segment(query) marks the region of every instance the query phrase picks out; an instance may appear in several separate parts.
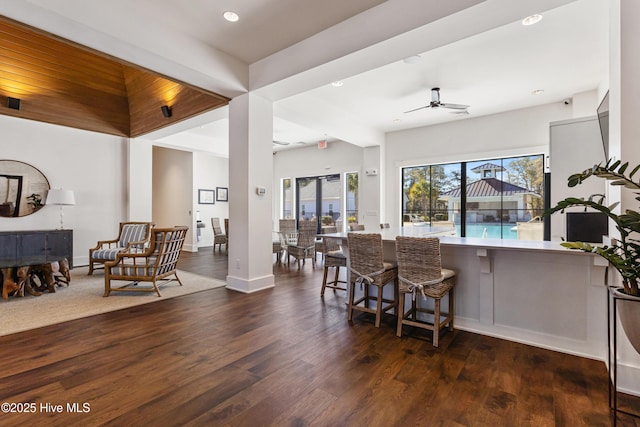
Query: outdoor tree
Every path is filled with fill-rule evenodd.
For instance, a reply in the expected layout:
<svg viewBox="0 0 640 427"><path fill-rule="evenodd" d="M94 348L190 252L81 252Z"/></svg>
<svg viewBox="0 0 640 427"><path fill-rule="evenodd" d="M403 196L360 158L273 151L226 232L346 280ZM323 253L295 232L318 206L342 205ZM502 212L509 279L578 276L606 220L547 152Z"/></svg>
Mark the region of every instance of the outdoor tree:
<svg viewBox="0 0 640 427"><path fill-rule="evenodd" d="M539 195L543 194L544 183L543 160L543 156L536 156L534 157L525 157L519 158L509 163L507 170L507 181L513 184L526 188ZM542 198L533 198L532 203L534 209L543 209L543 202Z"/></svg>
<svg viewBox="0 0 640 427"><path fill-rule="evenodd" d="M349 217L349 222L353 222L357 222L358 200L359 178L359 173L347 173L347 189L348 193L352 193L354 196L354 216L353 221Z"/></svg>

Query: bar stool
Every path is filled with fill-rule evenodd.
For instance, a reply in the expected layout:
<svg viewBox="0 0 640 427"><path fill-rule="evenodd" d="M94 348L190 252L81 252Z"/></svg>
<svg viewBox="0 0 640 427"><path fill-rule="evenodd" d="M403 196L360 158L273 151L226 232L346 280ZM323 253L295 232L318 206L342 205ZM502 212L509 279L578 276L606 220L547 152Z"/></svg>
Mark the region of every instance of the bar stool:
<svg viewBox="0 0 640 427"><path fill-rule="evenodd" d="M348 320L352 321L353 311L356 310L375 314L375 326L379 328L382 314L392 309L398 312L398 284L397 265L383 261L383 250L381 234L359 233L348 233L349 258L349 278L350 286L348 302ZM383 298L384 287L389 284L393 285L393 299ZM359 284L363 289L365 295L355 301L355 288ZM369 295L369 289L372 285L378 289L376 295ZM376 308L369 308L369 301L376 301Z"/></svg>
<svg viewBox="0 0 640 427"><path fill-rule="evenodd" d="M453 330L454 311L454 288L456 281L455 271L441 268L440 242L438 238L422 238L397 236L396 241L396 253L398 265L399 292L400 309L398 310L397 337L402 336L402 325L408 325L433 331L433 346L438 347L441 328L448 326L451 331ZM434 310L418 307L416 299L418 293L422 294L425 300L429 297L434 300ZM446 294L449 298L449 308L443 321L441 319L440 302ZM411 310L404 312L405 302L407 294L412 294ZM433 322L428 322L425 318L419 319L417 313L433 314Z"/></svg>
<svg viewBox="0 0 640 427"><path fill-rule="evenodd" d="M324 296L326 286L335 290L346 290L346 281L339 280L340 267L347 267L347 259L345 255L342 251L339 244L339 239L322 236L322 251L324 259L324 269L323 282L321 290L321 296ZM329 268L335 268L334 280L327 282L328 272ZM344 286L339 285L344 283Z"/></svg>

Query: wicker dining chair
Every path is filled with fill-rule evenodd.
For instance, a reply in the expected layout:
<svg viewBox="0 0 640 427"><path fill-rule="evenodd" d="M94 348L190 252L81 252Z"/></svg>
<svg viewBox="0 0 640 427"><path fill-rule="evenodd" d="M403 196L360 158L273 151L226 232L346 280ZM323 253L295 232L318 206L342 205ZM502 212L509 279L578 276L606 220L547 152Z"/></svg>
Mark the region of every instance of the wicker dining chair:
<svg viewBox="0 0 640 427"><path fill-rule="evenodd" d="M324 296L325 288L329 287L335 290L346 290L346 281L339 280L340 268L343 267L347 267L347 259L340 246L340 239L330 237L322 236L322 249L324 265L323 283L321 290L321 296ZM334 277L332 281L327 281L329 268L335 268ZM336 227L331 227L334 231L328 231L334 233L336 233L335 228Z"/></svg>
<svg viewBox="0 0 640 427"><path fill-rule="evenodd" d="M365 229L365 228L364 224L353 223L349 223L349 231L364 231Z"/></svg>
<svg viewBox="0 0 640 427"><path fill-rule="evenodd" d="M224 218L224 222L226 241L226 248L228 254L229 242L230 242L229 235L229 218Z"/></svg>
<svg viewBox="0 0 640 427"><path fill-rule="evenodd" d="M408 325L433 331L433 346L438 348L440 331L447 325L453 331L454 313L454 289L456 282L455 271L441 268L440 242L438 238L410 237L397 236L396 241L396 251L398 266L398 273L401 310L398 310L397 336L401 337L403 325ZM434 301L434 310L418 306L417 300L421 299L420 294L426 299L431 297ZM448 310L443 321L440 307L442 298L447 295L449 304ZM411 307L408 311L404 311L406 296L410 294L412 296ZM429 322L424 314L433 315L433 322ZM422 318L418 318L418 313L422 313Z"/></svg>
<svg viewBox="0 0 640 427"><path fill-rule="evenodd" d="M216 245L218 245L218 250L221 254L221 247L223 244L227 247L227 236L222 230L220 221L220 217L211 217L212 228L214 233L214 239L213 250L215 254Z"/></svg>
<svg viewBox="0 0 640 427"><path fill-rule="evenodd" d="M352 320L354 310L375 314L375 326L380 327L382 314L392 309L397 311L399 298L398 289L397 265L383 261L383 250L381 234L361 233L348 233L349 261L349 275L348 320ZM389 284L393 285L393 299L384 298L383 293L384 287ZM363 289L364 294L360 299L355 300L355 289L359 284ZM369 289L372 285L378 289L376 295L369 295ZM376 307L371 309L369 306L370 301L375 301Z"/></svg>
<svg viewBox="0 0 640 427"><path fill-rule="evenodd" d="M320 236L316 239L315 244L315 248L316 254L322 254L321 258L324 263L325 253L324 244L322 236ZM338 229L334 226L323 226L321 229L321 234L325 234L336 233ZM339 245L338 248L339 250Z"/></svg>
<svg viewBox="0 0 640 427"><path fill-rule="evenodd" d="M287 264L290 265L290 258L293 257L297 260L298 265L298 269L300 269L300 261L305 264L307 258L311 258L313 268L315 268L315 240L317 229L317 224L315 220L300 220L298 225L297 240L295 244L288 244L286 249L287 251Z"/></svg>
<svg viewBox="0 0 640 427"><path fill-rule="evenodd" d="M289 218L285 219L279 219L279 234L281 250L281 258L285 256L287 252L287 247L290 245L295 245L297 241L297 226L296 219Z"/></svg>

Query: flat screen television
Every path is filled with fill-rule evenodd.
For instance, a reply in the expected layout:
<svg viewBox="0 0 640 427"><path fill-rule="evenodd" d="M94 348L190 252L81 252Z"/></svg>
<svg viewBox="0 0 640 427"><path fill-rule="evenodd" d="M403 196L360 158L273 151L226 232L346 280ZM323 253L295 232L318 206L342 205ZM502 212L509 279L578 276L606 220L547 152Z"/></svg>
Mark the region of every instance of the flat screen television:
<svg viewBox="0 0 640 427"><path fill-rule="evenodd" d="M604 150L605 162L609 159L609 92L608 90L604 97L597 110L597 113Z"/></svg>
<svg viewBox="0 0 640 427"><path fill-rule="evenodd" d="M591 243L603 243L602 235L608 235L608 219L605 214L598 212L566 212L566 231L567 241L577 241Z"/></svg>

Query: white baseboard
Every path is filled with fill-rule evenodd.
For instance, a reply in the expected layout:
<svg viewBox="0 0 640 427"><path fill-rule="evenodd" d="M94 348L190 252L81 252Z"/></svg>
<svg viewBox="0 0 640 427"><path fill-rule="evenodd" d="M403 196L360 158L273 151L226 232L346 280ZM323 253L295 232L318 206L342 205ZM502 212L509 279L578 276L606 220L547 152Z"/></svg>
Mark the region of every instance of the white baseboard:
<svg viewBox="0 0 640 427"><path fill-rule="evenodd" d="M261 277L250 279L241 278L228 275L226 279L227 283L226 288L232 290L244 293L251 293L275 287L274 275L269 275Z"/></svg>
<svg viewBox="0 0 640 427"><path fill-rule="evenodd" d="M606 342L599 344L531 331L507 326L483 324L476 320L456 316L454 322L455 328L471 332L503 339L552 350L587 358L606 361Z"/></svg>

